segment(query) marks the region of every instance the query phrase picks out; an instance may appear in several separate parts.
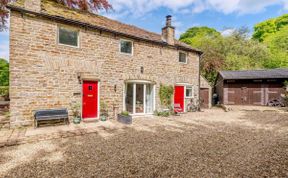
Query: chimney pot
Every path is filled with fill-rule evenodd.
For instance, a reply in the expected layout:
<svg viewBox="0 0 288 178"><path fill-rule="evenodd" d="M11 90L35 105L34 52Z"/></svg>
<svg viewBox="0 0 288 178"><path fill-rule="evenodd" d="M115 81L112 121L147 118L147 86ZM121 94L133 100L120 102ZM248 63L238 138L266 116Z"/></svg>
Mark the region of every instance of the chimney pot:
<svg viewBox="0 0 288 178"><path fill-rule="evenodd" d="M166 26L172 26L172 16L171 15L167 15L166 18Z"/></svg>

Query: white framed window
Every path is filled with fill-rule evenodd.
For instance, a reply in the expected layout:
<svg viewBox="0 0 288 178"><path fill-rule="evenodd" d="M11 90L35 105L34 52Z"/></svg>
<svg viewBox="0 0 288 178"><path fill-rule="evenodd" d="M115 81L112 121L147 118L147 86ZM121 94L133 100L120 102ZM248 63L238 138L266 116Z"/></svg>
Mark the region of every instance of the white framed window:
<svg viewBox="0 0 288 178"><path fill-rule="evenodd" d="M133 55L133 41L128 40L120 39L120 46L119 44L120 48L120 53L124 54Z"/></svg>
<svg viewBox="0 0 288 178"><path fill-rule="evenodd" d="M78 30L71 28L60 26L58 28L58 33L57 38L58 44L68 46L75 47L79 47L79 30Z"/></svg>
<svg viewBox="0 0 288 178"><path fill-rule="evenodd" d="M186 86L185 97L188 98L193 98L194 93L193 90L193 86Z"/></svg>
<svg viewBox="0 0 288 178"><path fill-rule="evenodd" d="M187 64L187 53L183 52L179 52L179 62L182 63Z"/></svg>

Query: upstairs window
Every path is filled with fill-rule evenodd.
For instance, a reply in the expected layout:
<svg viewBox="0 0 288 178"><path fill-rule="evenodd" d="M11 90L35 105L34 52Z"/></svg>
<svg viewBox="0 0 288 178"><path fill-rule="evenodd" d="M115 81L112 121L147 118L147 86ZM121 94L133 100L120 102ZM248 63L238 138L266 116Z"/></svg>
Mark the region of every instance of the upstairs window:
<svg viewBox="0 0 288 178"><path fill-rule="evenodd" d="M181 63L185 63L186 65L187 61L187 54L183 52L179 52L179 62Z"/></svg>
<svg viewBox="0 0 288 178"><path fill-rule="evenodd" d="M68 29L70 28L59 27L58 30L58 43L64 45L72 46L75 47L79 47L79 32L78 30Z"/></svg>
<svg viewBox="0 0 288 178"><path fill-rule="evenodd" d="M124 54L127 54L132 55L133 53L133 42L128 40L120 40L120 52Z"/></svg>

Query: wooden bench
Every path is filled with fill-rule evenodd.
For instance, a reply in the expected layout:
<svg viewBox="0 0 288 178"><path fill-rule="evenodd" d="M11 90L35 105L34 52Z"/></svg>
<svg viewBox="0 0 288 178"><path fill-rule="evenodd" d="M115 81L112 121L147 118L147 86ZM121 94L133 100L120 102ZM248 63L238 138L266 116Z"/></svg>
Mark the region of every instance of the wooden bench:
<svg viewBox="0 0 288 178"><path fill-rule="evenodd" d="M39 110L35 111L34 116L35 120L33 121L35 122L34 125L36 129L38 126L38 122L44 121L48 121L63 120L64 122L64 124L68 124L68 110L66 109L51 109L47 110Z"/></svg>

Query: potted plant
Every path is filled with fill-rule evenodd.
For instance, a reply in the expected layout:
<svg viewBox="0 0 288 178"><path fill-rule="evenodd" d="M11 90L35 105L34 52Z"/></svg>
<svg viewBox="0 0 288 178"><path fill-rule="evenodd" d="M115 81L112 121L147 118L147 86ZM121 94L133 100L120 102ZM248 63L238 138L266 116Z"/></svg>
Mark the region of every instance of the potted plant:
<svg viewBox="0 0 288 178"><path fill-rule="evenodd" d="M132 116L128 113L130 112L124 111L123 112L117 115L117 121L124 124L132 124Z"/></svg>
<svg viewBox="0 0 288 178"><path fill-rule="evenodd" d="M79 124L81 121L81 115L80 111L81 105L79 103L75 103L74 105L73 103L71 110L72 108L73 122L75 124Z"/></svg>
<svg viewBox="0 0 288 178"><path fill-rule="evenodd" d="M102 121L106 121L108 118L108 111L106 103L102 102L100 104L100 109L101 107L100 112L100 120Z"/></svg>

